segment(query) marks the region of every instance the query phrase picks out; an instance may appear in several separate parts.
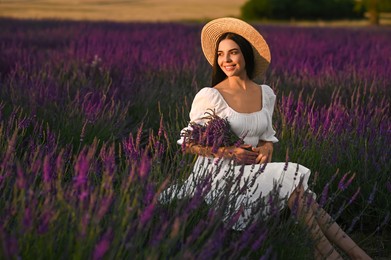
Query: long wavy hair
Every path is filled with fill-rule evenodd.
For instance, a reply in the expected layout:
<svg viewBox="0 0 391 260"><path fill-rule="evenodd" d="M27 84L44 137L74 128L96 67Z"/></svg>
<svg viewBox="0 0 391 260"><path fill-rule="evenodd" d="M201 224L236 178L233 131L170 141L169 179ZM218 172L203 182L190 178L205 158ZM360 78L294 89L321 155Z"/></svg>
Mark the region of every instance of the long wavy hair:
<svg viewBox="0 0 391 260"><path fill-rule="evenodd" d="M218 47L221 41L227 39L233 40L239 46L242 53L244 57L245 63L245 68L247 75L250 79L253 79L254 65L255 67L253 50L251 45L246 39L239 35L234 33L229 32L220 36L217 41L216 45L213 65L212 76L212 86L215 86L222 81L227 78L226 74L222 71L218 63Z"/></svg>

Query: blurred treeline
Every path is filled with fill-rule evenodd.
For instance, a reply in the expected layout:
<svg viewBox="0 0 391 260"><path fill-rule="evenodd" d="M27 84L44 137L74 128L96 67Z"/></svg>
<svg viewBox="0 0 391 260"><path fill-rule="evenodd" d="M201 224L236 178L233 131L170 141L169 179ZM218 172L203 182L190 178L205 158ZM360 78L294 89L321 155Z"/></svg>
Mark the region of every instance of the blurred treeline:
<svg viewBox="0 0 391 260"><path fill-rule="evenodd" d="M359 19L364 18L366 13L372 14L375 12L378 17L378 12L391 12L391 0L248 0L242 7L242 17L246 19L279 19L284 20L299 19L322 19L326 20L341 19Z"/></svg>

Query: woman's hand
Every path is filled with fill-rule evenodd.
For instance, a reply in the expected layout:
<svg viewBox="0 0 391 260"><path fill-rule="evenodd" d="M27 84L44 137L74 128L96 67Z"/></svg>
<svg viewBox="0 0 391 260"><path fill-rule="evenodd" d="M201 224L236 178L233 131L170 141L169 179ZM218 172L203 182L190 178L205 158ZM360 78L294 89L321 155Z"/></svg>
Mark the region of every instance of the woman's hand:
<svg viewBox="0 0 391 260"><path fill-rule="evenodd" d="M191 144L186 144L186 152L197 154L202 156L223 157L223 158L232 159L240 164L256 164L259 153L254 151L253 150L252 146L248 144L244 144L238 147L234 146L226 147L220 147L217 152L212 152L212 147L208 147L199 145Z"/></svg>
<svg viewBox="0 0 391 260"><path fill-rule="evenodd" d="M258 156L258 153L252 150L252 146L248 144L244 144L236 148L235 146L227 147L223 148L223 152L224 156L223 157L227 158L232 159L240 164L255 164Z"/></svg>
<svg viewBox="0 0 391 260"><path fill-rule="evenodd" d="M257 158L256 159L256 163L262 164L263 163L271 162L273 151L273 142L259 141L258 146L251 149L258 154Z"/></svg>

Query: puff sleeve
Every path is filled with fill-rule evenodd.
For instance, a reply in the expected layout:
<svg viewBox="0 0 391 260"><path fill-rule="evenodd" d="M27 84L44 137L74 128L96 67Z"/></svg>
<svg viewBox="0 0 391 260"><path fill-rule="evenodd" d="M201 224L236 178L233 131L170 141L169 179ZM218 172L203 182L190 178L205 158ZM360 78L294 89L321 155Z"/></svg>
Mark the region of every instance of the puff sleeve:
<svg viewBox="0 0 391 260"><path fill-rule="evenodd" d="M215 110L217 114L220 106L216 94L216 93L213 89L209 87L204 87L206 88L201 89L196 95L193 100L191 108L189 115L190 119L190 122L193 122L199 124L204 124L206 123L204 119L201 118L205 116L205 112L209 109ZM181 133L186 130L191 130L191 126L186 126L188 127L183 128L181 132ZM183 142L184 137L182 137L176 142L181 145Z"/></svg>
<svg viewBox="0 0 391 260"><path fill-rule="evenodd" d="M275 136L276 132L273 128L272 122L272 118L275 104L276 96L271 88L267 85L262 85L263 93L264 97L263 98L263 102L265 102L264 106L263 107L266 111L268 123L266 131L264 132L260 138L260 140L266 141L270 141L274 143L278 142L278 140Z"/></svg>

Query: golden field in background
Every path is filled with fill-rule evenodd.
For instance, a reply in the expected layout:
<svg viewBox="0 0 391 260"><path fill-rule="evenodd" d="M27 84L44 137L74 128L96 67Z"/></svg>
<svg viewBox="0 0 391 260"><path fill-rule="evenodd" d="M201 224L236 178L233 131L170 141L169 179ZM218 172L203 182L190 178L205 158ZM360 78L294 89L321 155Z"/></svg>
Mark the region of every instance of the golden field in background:
<svg viewBox="0 0 391 260"><path fill-rule="evenodd" d="M182 21L203 20L225 16L240 16L240 7L248 0L148 0L0 0L0 17L26 18L41 19L49 18L62 19L85 20L101 20L124 21Z"/></svg>
<svg viewBox="0 0 391 260"><path fill-rule="evenodd" d="M220 17L227 16L240 17L240 8L248 0L143 0L0 0L0 17L4 17L28 19L69 19L73 20L126 21L158 22L179 21L204 21ZM370 24L366 18L361 20L315 21L262 21L266 23L288 24L303 26L367 26ZM391 13L380 13L380 25L391 26Z"/></svg>

